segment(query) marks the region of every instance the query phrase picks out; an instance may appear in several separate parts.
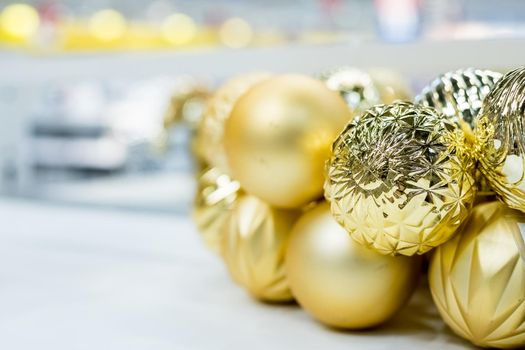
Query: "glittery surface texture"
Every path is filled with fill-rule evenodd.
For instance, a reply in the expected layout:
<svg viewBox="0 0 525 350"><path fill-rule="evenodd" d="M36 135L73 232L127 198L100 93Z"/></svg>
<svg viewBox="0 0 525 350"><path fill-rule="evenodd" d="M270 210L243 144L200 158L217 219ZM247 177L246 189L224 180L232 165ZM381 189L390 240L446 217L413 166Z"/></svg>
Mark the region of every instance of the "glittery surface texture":
<svg viewBox="0 0 525 350"><path fill-rule="evenodd" d="M496 193L511 207L525 211L525 173L524 169L525 161L525 68L519 68L508 73L498 82L484 101L480 116L477 122L475 131L480 169L485 176Z"/></svg>
<svg viewBox="0 0 525 350"><path fill-rule="evenodd" d="M465 144L465 137L462 131L446 117L433 109L404 102L398 102L393 104L375 106L349 124L333 144L333 154L327 165L327 179L325 185L325 196L331 203L332 214L355 240L384 254L396 254L411 255L424 253L448 240L468 214L475 195L474 174L474 160Z"/></svg>
<svg viewBox="0 0 525 350"><path fill-rule="evenodd" d="M524 233L525 215L517 210L510 209L504 204L497 201L476 206L468 220L461 228L456 237L438 248L432 257L429 273L430 288L436 305L445 322L459 335L480 346L502 348L523 348L525 344L525 256Z"/></svg>
<svg viewBox="0 0 525 350"><path fill-rule="evenodd" d="M438 77L422 90L421 94L416 97L416 104L433 107L437 110L453 120L458 124L464 126L463 121L471 131L474 127L474 122L482 106L482 102L496 82L501 78L502 74L492 71L469 68L466 69L448 72Z"/></svg>

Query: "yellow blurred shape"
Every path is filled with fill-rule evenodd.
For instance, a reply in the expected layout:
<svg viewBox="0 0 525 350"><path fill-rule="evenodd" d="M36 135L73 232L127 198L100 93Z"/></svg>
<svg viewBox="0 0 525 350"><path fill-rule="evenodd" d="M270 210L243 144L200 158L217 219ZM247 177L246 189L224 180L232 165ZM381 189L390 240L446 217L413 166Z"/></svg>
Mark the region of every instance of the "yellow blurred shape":
<svg viewBox="0 0 525 350"><path fill-rule="evenodd" d="M125 33L127 24L125 18L118 12L114 10L110 9L105 9L95 13L90 19L88 25L90 31L94 37L100 40L105 41L112 41L121 38Z"/></svg>
<svg viewBox="0 0 525 350"><path fill-rule="evenodd" d="M174 45L182 45L187 44L193 40L195 36L197 31L197 27L194 21L190 16L180 13L176 13L171 15L165 19L162 25L162 34L165 39L170 43Z"/></svg>
<svg viewBox="0 0 525 350"><path fill-rule="evenodd" d="M0 25L3 33L6 39L11 39L8 41L19 42L27 41L35 35L40 25L40 20L38 12L31 6L24 4L12 4L7 6L6 6L0 15Z"/></svg>
<svg viewBox="0 0 525 350"><path fill-rule="evenodd" d="M231 18L223 23L219 30L219 36L222 43L227 46L233 48L240 48L245 47L251 43L253 36L253 32L252 28L249 23L244 20L240 18Z"/></svg>

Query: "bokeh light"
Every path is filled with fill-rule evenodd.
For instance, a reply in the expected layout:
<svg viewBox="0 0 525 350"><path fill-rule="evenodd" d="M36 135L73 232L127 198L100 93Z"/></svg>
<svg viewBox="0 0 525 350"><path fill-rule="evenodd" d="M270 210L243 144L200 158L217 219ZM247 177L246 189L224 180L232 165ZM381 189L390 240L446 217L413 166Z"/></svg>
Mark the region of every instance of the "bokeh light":
<svg viewBox="0 0 525 350"><path fill-rule="evenodd" d="M125 18L118 12L114 10L110 9L105 9L95 13L89 20L89 28L93 36L100 40L105 41L111 41L116 40L120 38L125 34L127 25Z"/></svg>
<svg viewBox="0 0 525 350"><path fill-rule="evenodd" d="M246 21L241 18L231 18L224 22L220 28L219 32L219 36L222 43L227 46L233 48L240 48L245 47L249 45L253 38L253 30L250 24Z"/></svg>
<svg viewBox="0 0 525 350"><path fill-rule="evenodd" d="M0 25L3 33L16 40L24 41L33 37L36 33L40 24L40 19L37 11L32 7L26 4L13 4L6 6L0 15Z"/></svg>
<svg viewBox="0 0 525 350"><path fill-rule="evenodd" d="M197 27L193 19L189 16L185 14L180 13L176 13L169 16L163 21L162 28L162 34L165 39L170 43L174 45L182 45L190 43L194 38L197 31Z"/></svg>

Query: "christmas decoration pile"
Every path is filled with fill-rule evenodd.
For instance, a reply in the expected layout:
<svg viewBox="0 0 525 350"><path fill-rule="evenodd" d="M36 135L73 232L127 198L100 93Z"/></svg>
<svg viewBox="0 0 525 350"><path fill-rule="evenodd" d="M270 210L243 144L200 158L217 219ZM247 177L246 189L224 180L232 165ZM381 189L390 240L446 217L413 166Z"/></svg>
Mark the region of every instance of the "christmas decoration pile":
<svg viewBox="0 0 525 350"><path fill-rule="evenodd" d="M421 255L428 253L431 261L428 273L430 289L436 306L444 321L456 334L482 347L517 348L525 345L525 67L504 74L471 68L447 73L434 79L412 102L404 84L388 72L363 72L349 67L321 74L318 79L299 75L273 75L258 73L236 78L222 87L211 100L198 130L198 152L207 167L199 176L194 218L207 243L222 257L233 279L257 299L269 302L286 302L294 299L310 314L324 324L339 328L360 329L378 326L391 318L409 299L422 273ZM483 197L487 193L495 193L499 200Z"/></svg>

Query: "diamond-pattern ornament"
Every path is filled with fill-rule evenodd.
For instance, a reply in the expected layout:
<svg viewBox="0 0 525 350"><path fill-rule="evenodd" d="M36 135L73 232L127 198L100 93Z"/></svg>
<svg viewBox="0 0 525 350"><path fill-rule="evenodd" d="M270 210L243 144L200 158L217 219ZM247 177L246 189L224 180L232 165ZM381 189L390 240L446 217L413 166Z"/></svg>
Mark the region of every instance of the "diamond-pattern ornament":
<svg viewBox="0 0 525 350"><path fill-rule="evenodd" d="M491 202L476 206L468 220L461 228L454 238L437 248L432 258L429 273L430 290L437 307L445 322L459 335L480 346L502 348L525 348L525 214L509 208L501 202Z"/></svg>
<svg viewBox="0 0 525 350"><path fill-rule="evenodd" d="M497 72L472 68L468 68L449 72L441 75L428 84L415 99L417 104L435 108L438 111L444 114L462 127L464 131L471 132L474 128L475 121L482 106L482 102L492 88L502 75Z"/></svg>
<svg viewBox="0 0 525 350"><path fill-rule="evenodd" d="M397 102L390 105L377 105L349 124L333 144L333 153L327 165L327 178L325 184L325 196L331 203L331 211L338 222L359 242L384 254L400 254L407 255L422 254L443 243L451 237L459 225L467 216L475 196L474 173L474 160L466 144L464 133L445 116L431 108L419 106L406 102Z"/></svg>

